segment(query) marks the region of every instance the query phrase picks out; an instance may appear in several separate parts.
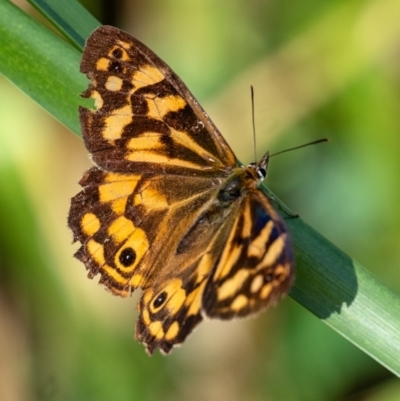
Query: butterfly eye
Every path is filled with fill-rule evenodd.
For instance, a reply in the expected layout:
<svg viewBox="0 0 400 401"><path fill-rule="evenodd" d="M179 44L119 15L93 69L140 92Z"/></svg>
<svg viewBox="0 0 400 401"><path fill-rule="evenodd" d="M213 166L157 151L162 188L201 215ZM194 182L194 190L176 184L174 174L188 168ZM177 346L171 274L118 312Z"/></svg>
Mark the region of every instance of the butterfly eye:
<svg viewBox="0 0 400 401"><path fill-rule="evenodd" d="M267 282L267 283L271 281L272 281L272 275L268 274L267 273L264 277L265 282Z"/></svg>
<svg viewBox="0 0 400 401"><path fill-rule="evenodd" d="M260 167L257 169L257 173L258 177L261 181L265 179L266 175L266 169L264 168Z"/></svg>
<svg viewBox="0 0 400 401"><path fill-rule="evenodd" d="M165 291L163 291L155 298L153 302L153 306L155 309L158 308L164 303L167 298L167 292Z"/></svg>
<svg viewBox="0 0 400 401"><path fill-rule="evenodd" d="M136 258L136 254L134 250L130 247L123 249L121 253L120 252L119 260L122 265L126 267L128 267L132 265L135 262Z"/></svg>

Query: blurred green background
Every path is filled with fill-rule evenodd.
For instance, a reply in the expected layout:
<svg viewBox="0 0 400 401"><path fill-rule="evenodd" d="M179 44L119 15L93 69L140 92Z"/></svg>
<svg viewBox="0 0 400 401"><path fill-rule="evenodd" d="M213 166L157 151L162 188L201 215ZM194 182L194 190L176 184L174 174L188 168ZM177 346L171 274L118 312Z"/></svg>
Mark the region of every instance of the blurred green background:
<svg viewBox="0 0 400 401"><path fill-rule="evenodd" d="M147 357L142 346L133 340L136 299L116 299L86 276L85 267L71 257L76 249L66 223L70 199L79 189L77 182L90 163L82 141L68 131L6 80L0 77L0 399L8 401L31 400L244 400L301 401L338 400L395 401L400 399L400 384L394 376L287 296L278 306L254 319L226 323L204 322L183 346L168 356ZM176 71L210 115L243 163L254 161L249 85L254 85L258 156L328 136L332 142L272 158L267 185L296 213L353 258L360 262L396 293L400 293L400 47L400 0L340 1L259 0L218 2L207 0L119 1L84 1L84 5L101 21L125 29L149 46ZM39 15L22 1L16 3L40 20Z"/></svg>

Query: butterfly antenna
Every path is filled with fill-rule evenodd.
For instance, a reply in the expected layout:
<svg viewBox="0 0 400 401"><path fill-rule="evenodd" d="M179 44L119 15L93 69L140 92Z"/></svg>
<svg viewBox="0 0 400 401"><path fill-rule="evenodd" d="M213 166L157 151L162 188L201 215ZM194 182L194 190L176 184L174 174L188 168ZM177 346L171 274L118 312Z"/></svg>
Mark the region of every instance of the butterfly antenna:
<svg viewBox="0 0 400 401"><path fill-rule="evenodd" d="M313 145L324 142L328 142L331 141L327 138L322 138L324 139L321 139L314 141L298 146L280 151L276 153L269 155L269 157L275 156L286 152L298 149L312 145Z"/></svg>
<svg viewBox="0 0 400 401"><path fill-rule="evenodd" d="M254 152L254 162L257 162L257 155L256 136L255 120L254 101L254 89L252 85L250 86L251 92L251 104L252 116L253 134Z"/></svg>

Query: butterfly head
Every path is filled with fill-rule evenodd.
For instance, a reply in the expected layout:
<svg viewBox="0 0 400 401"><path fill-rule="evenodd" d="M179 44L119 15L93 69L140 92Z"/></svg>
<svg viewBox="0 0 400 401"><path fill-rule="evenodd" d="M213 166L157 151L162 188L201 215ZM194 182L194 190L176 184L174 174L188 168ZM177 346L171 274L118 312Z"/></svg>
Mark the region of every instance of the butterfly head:
<svg viewBox="0 0 400 401"><path fill-rule="evenodd" d="M264 181L267 175L268 166L269 158L270 157L269 152L267 152L258 163L250 163L247 167L254 171L254 177L257 181L258 185L259 184L263 181Z"/></svg>

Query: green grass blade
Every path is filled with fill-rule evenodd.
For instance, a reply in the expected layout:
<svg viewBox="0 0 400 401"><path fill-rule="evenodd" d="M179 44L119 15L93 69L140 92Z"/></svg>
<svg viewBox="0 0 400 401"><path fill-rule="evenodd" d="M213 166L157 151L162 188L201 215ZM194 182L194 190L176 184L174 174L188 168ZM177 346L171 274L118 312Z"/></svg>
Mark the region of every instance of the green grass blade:
<svg viewBox="0 0 400 401"><path fill-rule="evenodd" d="M372 275L366 269L343 252L299 218L287 217L293 214L281 201L277 200L278 205L283 210L281 214L285 220L291 234L295 250L296 266L296 281L289 295L340 334L398 376L400 376L400 297L392 292ZM262 190L270 197L278 199L270 190L263 186Z"/></svg>
<svg viewBox="0 0 400 401"><path fill-rule="evenodd" d="M295 245L297 265L297 279L291 292L291 296L334 329L394 373L400 376L400 299L379 282L366 270L342 252L298 218L289 218L285 217ZM0 71L59 120L76 133L80 132L77 115L78 104L83 102L78 95L87 85L86 78L79 74L79 53L70 46L27 16L8 1L0 0Z"/></svg>
<svg viewBox="0 0 400 401"><path fill-rule="evenodd" d="M38 11L65 35L78 50L82 50L84 46L85 40L100 24L92 15L88 13L82 5L76 1L72 0L28 0Z"/></svg>
<svg viewBox="0 0 400 401"><path fill-rule="evenodd" d="M288 219L287 224L293 237L297 266L297 277L295 285L290 294L297 301L350 341L397 375L400 376L400 298L372 276L368 271L341 251L300 219Z"/></svg>
<svg viewBox="0 0 400 401"><path fill-rule="evenodd" d="M35 20L30 17L9 1L5 0L0 0L0 72L63 124L79 136L80 130L78 119L78 105L85 102L79 95L87 87L87 79L79 71L80 53L56 35Z"/></svg>

